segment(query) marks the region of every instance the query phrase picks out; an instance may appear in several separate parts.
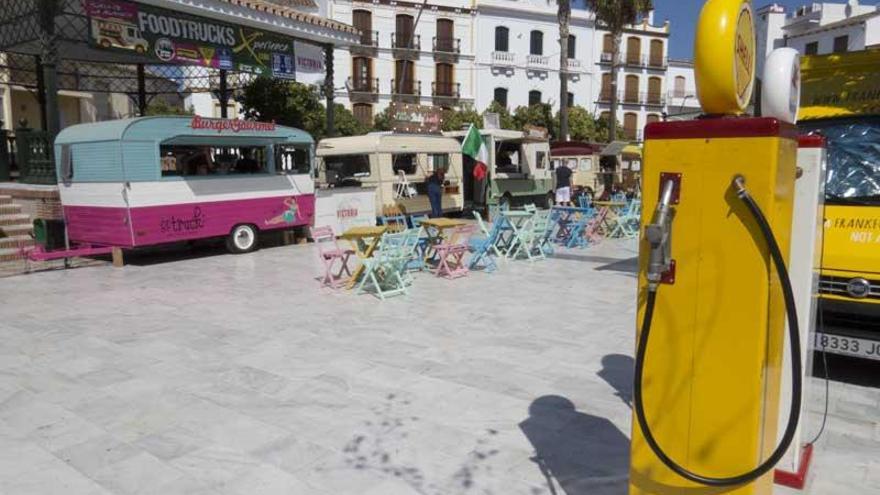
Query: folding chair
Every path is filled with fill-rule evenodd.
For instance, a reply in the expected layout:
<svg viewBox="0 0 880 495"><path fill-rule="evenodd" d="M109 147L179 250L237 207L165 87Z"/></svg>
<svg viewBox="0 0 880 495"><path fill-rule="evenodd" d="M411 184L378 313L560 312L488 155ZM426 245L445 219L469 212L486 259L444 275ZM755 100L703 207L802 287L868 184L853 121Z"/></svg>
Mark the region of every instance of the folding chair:
<svg viewBox="0 0 880 495"><path fill-rule="evenodd" d="M468 271L468 266L464 261L464 257L469 251L468 239L473 235L477 228L474 224L469 224L456 227L453 231L449 239L435 246L435 250L438 258L438 264L435 272L437 276L451 279L460 277L466 275Z"/></svg>
<svg viewBox="0 0 880 495"><path fill-rule="evenodd" d="M591 197L587 194L582 194L578 196L578 202L580 207L583 208L591 208L592 206L592 201Z"/></svg>
<svg viewBox="0 0 880 495"><path fill-rule="evenodd" d="M611 237L618 237L631 238L638 235L638 231L640 210L640 200L634 199L615 217Z"/></svg>
<svg viewBox="0 0 880 495"><path fill-rule="evenodd" d="M352 274L348 266L348 260L356 253L351 249L344 249L339 247L335 234L330 226L311 228L311 235L316 244L320 258L324 267L324 276L322 280L323 285L334 288L340 288L345 285ZM338 261L340 265L339 270L334 272L334 267ZM343 273L348 276L343 278Z"/></svg>
<svg viewBox="0 0 880 495"><path fill-rule="evenodd" d="M398 180L395 184L395 188L394 195L395 199L415 197L415 189L407 178L404 170L400 169L398 172Z"/></svg>
<svg viewBox="0 0 880 495"><path fill-rule="evenodd" d="M409 287L404 274L408 255L406 251L405 232L396 234L387 234L383 235L380 245L374 253L373 257L365 259L363 263L365 268L363 277L356 292L360 294L372 290L379 299L384 300L388 297L401 294L406 294Z"/></svg>
<svg viewBox="0 0 880 495"><path fill-rule="evenodd" d="M515 260L521 253L525 255L529 261L544 260L546 256L541 246L546 232L549 221L549 211L537 212L532 218L519 232L518 239L518 243L512 256Z"/></svg>
<svg viewBox="0 0 880 495"><path fill-rule="evenodd" d="M590 239L587 233L592 216L587 213L585 213L578 216L572 225L569 238L567 239L566 246L570 248L579 247L585 247L590 243Z"/></svg>
<svg viewBox="0 0 880 495"><path fill-rule="evenodd" d="M473 214L481 231L486 238L492 238L492 244L488 247L498 258L503 258L503 254L498 245L499 243L499 237L501 233L501 222L497 220L500 216L492 223L491 230L485 223L479 213L473 210Z"/></svg>
<svg viewBox="0 0 880 495"><path fill-rule="evenodd" d="M475 235L470 238L468 242L469 250L471 254L468 264L468 269L473 270L480 266L487 272L494 272L498 268L497 264L493 258L492 253L494 252L496 256L503 259L503 257L496 245L500 231L500 227L498 223L494 223L491 230L487 229L478 213L474 212L475 217L477 218L481 229L484 235L480 236Z"/></svg>
<svg viewBox="0 0 880 495"><path fill-rule="evenodd" d="M387 226L390 232L402 232L408 228L407 220L405 215L399 214L401 215L384 215L380 217L380 223L385 226Z"/></svg>

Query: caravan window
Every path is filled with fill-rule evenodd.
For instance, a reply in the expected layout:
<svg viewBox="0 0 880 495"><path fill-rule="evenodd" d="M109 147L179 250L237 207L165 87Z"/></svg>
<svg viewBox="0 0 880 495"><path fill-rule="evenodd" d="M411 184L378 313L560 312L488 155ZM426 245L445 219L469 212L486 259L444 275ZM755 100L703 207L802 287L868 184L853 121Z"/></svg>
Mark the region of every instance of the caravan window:
<svg viewBox="0 0 880 495"><path fill-rule="evenodd" d="M443 170L444 172L448 172L449 166L449 154L430 154L430 162L434 171L439 170Z"/></svg>
<svg viewBox="0 0 880 495"><path fill-rule="evenodd" d="M395 176L401 170L407 175L412 175L416 173L417 167L417 158L416 154L394 154L392 157L392 164Z"/></svg>
<svg viewBox="0 0 880 495"><path fill-rule="evenodd" d="M592 158L588 157L584 158L580 158L580 165L579 169L582 171L590 171L592 168Z"/></svg>
<svg viewBox="0 0 880 495"><path fill-rule="evenodd" d="M355 177L370 177L370 165L369 156L365 154L356 154L352 155L341 155L327 156L323 157L327 183L335 183L343 179Z"/></svg>
<svg viewBox="0 0 880 495"><path fill-rule="evenodd" d="M541 169L546 168L547 162L547 156L546 152L542 151L536 151L536 168Z"/></svg>
<svg viewBox="0 0 880 495"><path fill-rule="evenodd" d="M496 154L496 172L501 173L520 173L521 169L520 160L520 144L515 142L503 142L499 144Z"/></svg>
<svg viewBox="0 0 880 495"><path fill-rule="evenodd" d="M258 174L268 172L266 149L262 147L222 147L190 145L164 145L160 147L161 161L161 172L163 177L185 176L208 176L238 174Z"/></svg>
<svg viewBox="0 0 880 495"><path fill-rule="evenodd" d="M281 175L294 174L307 174L311 171L310 156L310 151L307 147L285 146L279 146L276 150L276 172Z"/></svg>

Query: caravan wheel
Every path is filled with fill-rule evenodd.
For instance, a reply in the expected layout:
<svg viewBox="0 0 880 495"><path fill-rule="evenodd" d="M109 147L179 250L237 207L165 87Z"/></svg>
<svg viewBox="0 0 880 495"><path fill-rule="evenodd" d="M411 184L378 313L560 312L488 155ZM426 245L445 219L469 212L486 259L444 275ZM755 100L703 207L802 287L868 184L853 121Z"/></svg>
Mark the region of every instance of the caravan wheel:
<svg viewBox="0 0 880 495"><path fill-rule="evenodd" d="M257 230L253 225L245 224L234 226L227 239L226 244L227 248L231 253L236 254L246 253L256 249L258 242L258 235Z"/></svg>

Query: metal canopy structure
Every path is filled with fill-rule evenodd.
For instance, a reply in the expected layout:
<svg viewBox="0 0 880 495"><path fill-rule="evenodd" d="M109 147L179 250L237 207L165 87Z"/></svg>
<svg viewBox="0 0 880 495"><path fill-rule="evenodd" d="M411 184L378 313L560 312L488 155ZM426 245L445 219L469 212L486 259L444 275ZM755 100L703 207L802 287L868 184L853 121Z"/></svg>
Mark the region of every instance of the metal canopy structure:
<svg viewBox="0 0 880 495"><path fill-rule="evenodd" d="M268 54L276 64L274 51L284 51L285 60L293 60L293 45L298 42L323 49L327 84L333 85L332 55L334 46L347 46L357 42L360 33L353 27L296 10L314 4L307 0L4 0L0 15L0 84L23 87L34 91L41 106L44 130L54 137L59 129L57 91L64 90L129 94L136 101L142 115L150 99L158 95L213 92L220 102L224 115L232 93L260 73L274 75L275 67L264 67ZM175 46L169 39L176 35L203 41ZM333 90L327 93L328 129L332 129ZM167 37L145 39L148 19L154 31L162 31ZM256 64L243 64L231 59L249 54ZM213 47L224 39L230 42L230 49ZM183 56L185 48L193 52L190 64ZM95 32L111 31L106 39L99 39ZM265 53L255 53L255 48L267 47ZM128 16L131 22L116 19Z"/></svg>

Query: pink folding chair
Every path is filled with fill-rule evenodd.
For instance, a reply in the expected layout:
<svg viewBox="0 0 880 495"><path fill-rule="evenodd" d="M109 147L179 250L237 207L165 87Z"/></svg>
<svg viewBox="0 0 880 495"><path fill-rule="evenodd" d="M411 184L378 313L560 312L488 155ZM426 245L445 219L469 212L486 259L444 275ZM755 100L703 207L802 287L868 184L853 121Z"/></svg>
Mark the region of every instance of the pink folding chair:
<svg viewBox="0 0 880 495"><path fill-rule="evenodd" d="M315 242L318 249L319 255L324 267L324 276L322 280L323 285L334 288L340 288L346 284L352 275L348 263L350 258L355 254L354 250L340 248L337 242L335 234L330 226L311 228L312 237ZM339 261L339 268L337 272L333 269Z"/></svg>
<svg viewBox="0 0 880 495"><path fill-rule="evenodd" d="M469 251L468 239L477 231L477 225L471 224L456 227L452 232L450 237L434 247L436 255L438 259L438 265L434 271L437 276L451 279L465 276L469 270L463 258Z"/></svg>
<svg viewBox="0 0 880 495"><path fill-rule="evenodd" d="M597 243L602 240L606 223L608 219L609 209L606 207L602 207L597 212L595 216L589 221L585 230L585 235L590 243Z"/></svg>

